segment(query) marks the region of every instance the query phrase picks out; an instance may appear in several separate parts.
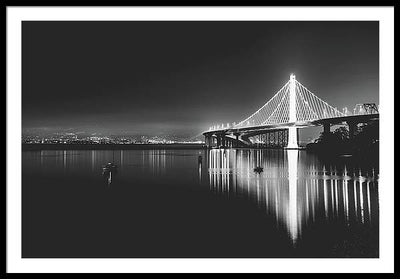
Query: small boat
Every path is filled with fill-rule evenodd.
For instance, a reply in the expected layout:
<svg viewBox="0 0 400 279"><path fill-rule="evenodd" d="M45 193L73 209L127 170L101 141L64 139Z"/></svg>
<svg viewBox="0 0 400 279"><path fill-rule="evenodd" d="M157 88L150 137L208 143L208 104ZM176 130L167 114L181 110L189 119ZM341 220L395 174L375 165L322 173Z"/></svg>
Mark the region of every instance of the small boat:
<svg viewBox="0 0 400 279"><path fill-rule="evenodd" d="M259 167L254 168L254 172L259 173L263 172L263 167L257 166Z"/></svg>
<svg viewBox="0 0 400 279"><path fill-rule="evenodd" d="M103 174L107 174L108 173L116 170L117 169L117 165L116 165L113 163L110 162L108 163L107 164L102 166Z"/></svg>
<svg viewBox="0 0 400 279"><path fill-rule="evenodd" d="M343 154L339 156L342 157L346 157L344 158L351 157L352 157L352 154Z"/></svg>

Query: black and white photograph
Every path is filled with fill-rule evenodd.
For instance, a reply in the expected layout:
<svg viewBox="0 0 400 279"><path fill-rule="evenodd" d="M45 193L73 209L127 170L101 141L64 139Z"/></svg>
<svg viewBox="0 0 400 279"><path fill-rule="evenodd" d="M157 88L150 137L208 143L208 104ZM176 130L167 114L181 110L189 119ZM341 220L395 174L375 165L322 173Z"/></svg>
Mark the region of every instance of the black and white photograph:
<svg viewBox="0 0 400 279"><path fill-rule="evenodd" d="M285 261L295 262L292 269L314 273L316 260L353 259L362 267L350 266L345 268L362 272L393 269L392 262L380 264L393 250L393 125L393 7L357 8L343 7L314 9L301 7L195 8L164 7L86 8L28 8L10 7L7 15L19 24L8 23L7 44L7 135L7 168L15 172L7 176L7 205L16 208L15 215L8 215L8 250L16 248L8 260L17 259L14 268L28 266L27 270L45 273L50 264L32 267L35 260L139 260L164 262L184 260L226 260L231 263L210 270L229 272L243 271L245 267L234 267L236 260L266 260L259 268L265 272L288 272ZM111 271L107 267L99 262L91 272ZM311 13L309 19L297 16L303 11ZM272 267L270 260L280 260L280 266ZM324 271L342 272L331 266ZM17 228L17 234L10 233L10 227ZM18 42L14 49L10 47L11 42ZM200 269L193 263L193 273ZM10 150L11 143L19 153Z"/></svg>

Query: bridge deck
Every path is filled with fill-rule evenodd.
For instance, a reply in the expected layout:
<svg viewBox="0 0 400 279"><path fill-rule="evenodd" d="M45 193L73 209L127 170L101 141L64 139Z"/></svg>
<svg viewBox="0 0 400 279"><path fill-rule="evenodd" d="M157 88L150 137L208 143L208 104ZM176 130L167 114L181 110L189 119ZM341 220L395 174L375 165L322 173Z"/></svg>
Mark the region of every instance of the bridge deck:
<svg viewBox="0 0 400 279"><path fill-rule="evenodd" d="M346 123L360 123L379 120L379 114L364 114L362 115L355 115L338 117L330 118L319 119L310 121L295 122L287 123L252 126L239 127L235 127L215 130L207 131L203 132L203 135L224 134L247 134L255 132L286 129L290 127L295 127L302 128L316 126L321 126L325 124L329 124L334 125Z"/></svg>

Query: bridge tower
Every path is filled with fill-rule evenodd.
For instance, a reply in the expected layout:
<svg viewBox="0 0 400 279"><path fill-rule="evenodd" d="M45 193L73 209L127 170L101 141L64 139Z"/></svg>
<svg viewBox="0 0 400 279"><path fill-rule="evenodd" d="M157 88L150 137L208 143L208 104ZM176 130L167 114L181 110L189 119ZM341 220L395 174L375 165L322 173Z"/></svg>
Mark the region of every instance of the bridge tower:
<svg viewBox="0 0 400 279"><path fill-rule="evenodd" d="M293 123L297 121L296 112L296 79L294 74L290 74L289 93L289 122ZM291 149L298 149L298 138L297 127L289 127L288 130L288 143L286 148Z"/></svg>

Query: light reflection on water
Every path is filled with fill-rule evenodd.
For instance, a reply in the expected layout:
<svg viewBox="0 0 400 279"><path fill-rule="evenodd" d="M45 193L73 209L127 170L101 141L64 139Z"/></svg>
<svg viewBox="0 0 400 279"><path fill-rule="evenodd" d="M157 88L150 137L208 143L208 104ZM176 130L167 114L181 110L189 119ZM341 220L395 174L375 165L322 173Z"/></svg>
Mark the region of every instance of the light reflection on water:
<svg viewBox="0 0 400 279"><path fill-rule="evenodd" d="M349 226L357 223L362 224L371 224L378 221L373 219L371 206L377 209L378 205L378 179L375 175L375 169L362 172L361 169L354 168L350 172L346 164L342 164L338 170L335 166L321 164L317 158L302 151L294 150L281 151L273 150L240 150L230 149L222 150L214 149L209 151L208 161L210 189L219 194L240 196L252 200L269 215L274 215L277 227L282 227L286 229L294 245L301 238L303 227L323 219L327 222L343 221ZM257 167L262 167L263 171L259 174L253 170Z"/></svg>
<svg viewBox="0 0 400 279"><path fill-rule="evenodd" d="M101 185L101 170L103 165L113 161L118 167L118 173L109 173L103 182L108 185L107 189L119 189L122 198L138 185L151 186L155 182L170 190L175 203L186 198L185 194L180 194L179 190L188 187L197 187L227 200L234 199L247 200L272 219L276 228L285 233L291 242L291 246L297 248L315 224L323 227L332 224L341 224L335 227L339 233L344 226L355 233L371 230L372 235L379 223L378 186L378 171L371 167L361 167L356 163L352 163L349 158L334 162L325 162L317 157L304 151L292 150L229 149L223 150L214 149L206 150L74 150L23 152L23 173L27 178L28 184L36 187L26 187L27 197L33 201L28 204L35 210L35 206L59 197L52 192L47 195L49 189L40 183L45 182L58 187L64 191L68 184L63 182L75 178L86 182L81 185ZM71 187L71 198L79 200L85 191L90 194L102 188L92 188L77 192ZM143 205L153 202L153 197L142 195ZM178 216L175 222L177 231L185 228ZM166 201L159 209L165 211L170 204ZM76 216L86 209L76 207ZM370 243L369 237L359 236L364 239L363 243ZM262 167L264 171L254 172L255 167ZM201 203L199 211L206 210ZM167 188L178 185L183 188ZM59 209L53 212L62 212L61 204ZM357 251L349 254L358 256ZM41 221L42 215L35 215ZM122 212L128 216L131 212ZM154 190L151 195L158 195ZM326 255L333 253L329 250ZM204 206L208 206L206 200Z"/></svg>

